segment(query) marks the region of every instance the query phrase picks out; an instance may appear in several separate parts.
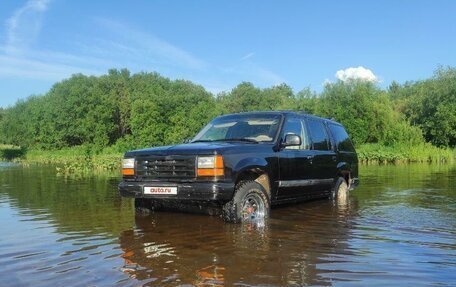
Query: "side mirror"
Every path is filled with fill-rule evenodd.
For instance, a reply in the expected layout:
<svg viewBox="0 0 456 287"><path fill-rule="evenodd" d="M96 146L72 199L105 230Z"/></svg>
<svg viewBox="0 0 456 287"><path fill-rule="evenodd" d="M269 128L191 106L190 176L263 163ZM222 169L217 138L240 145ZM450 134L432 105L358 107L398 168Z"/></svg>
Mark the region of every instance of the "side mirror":
<svg viewBox="0 0 456 287"><path fill-rule="evenodd" d="M302 142L301 139L301 137L295 134L287 134L285 137L284 141L282 143L282 147L295 146L300 146Z"/></svg>

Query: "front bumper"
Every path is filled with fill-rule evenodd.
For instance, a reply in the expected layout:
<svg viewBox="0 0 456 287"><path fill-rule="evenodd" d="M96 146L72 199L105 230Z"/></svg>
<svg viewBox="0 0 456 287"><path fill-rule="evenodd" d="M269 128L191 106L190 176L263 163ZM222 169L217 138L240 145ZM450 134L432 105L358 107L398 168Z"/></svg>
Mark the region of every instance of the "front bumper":
<svg viewBox="0 0 456 287"><path fill-rule="evenodd" d="M202 201L216 201L225 202L231 200L234 193L234 183L212 182L191 182L187 183L159 182L137 182L123 181L119 184L118 188L120 195L124 197L147 198L153 198L167 200L179 200ZM145 195L143 192L145 186L164 187L177 187L177 195Z"/></svg>

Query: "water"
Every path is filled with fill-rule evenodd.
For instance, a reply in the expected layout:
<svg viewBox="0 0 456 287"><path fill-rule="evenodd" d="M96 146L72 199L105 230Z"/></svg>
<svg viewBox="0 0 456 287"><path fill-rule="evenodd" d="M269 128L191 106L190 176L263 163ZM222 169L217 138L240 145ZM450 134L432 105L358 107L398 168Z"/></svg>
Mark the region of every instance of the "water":
<svg viewBox="0 0 456 287"><path fill-rule="evenodd" d="M106 175L89 178L68 178L56 176L53 168L43 166L23 167L0 162L0 286L225 286L296 286L307 285L330 286L399 286L456 286L456 166L441 165L363 166L360 171L361 185L356 191L352 192L347 202L337 205L327 199L272 209L272 218L262 224L226 225L220 218L203 215L161 212L148 216L135 216L131 200L121 199L116 190L119 177Z"/></svg>

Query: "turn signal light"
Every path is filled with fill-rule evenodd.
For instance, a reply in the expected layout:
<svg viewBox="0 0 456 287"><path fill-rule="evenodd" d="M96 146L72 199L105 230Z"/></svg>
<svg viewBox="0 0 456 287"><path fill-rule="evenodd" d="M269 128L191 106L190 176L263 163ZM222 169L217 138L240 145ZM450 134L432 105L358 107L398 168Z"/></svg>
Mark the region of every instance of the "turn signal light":
<svg viewBox="0 0 456 287"><path fill-rule="evenodd" d="M122 171L122 175L127 176L132 176L136 173L134 173L134 169L132 168L123 168Z"/></svg>
<svg viewBox="0 0 456 287"><path fill-rule="evenodd" d="M217 176L223 176L224 174L224 170L222 169L198 169L198 176L204 177Z"/></svg>

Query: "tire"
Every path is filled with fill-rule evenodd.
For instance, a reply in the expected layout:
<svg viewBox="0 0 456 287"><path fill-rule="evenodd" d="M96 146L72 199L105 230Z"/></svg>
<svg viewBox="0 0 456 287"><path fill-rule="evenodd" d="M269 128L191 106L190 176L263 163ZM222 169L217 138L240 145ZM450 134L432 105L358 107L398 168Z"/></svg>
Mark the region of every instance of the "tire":
<svg viewBox="0 0 456 287"><path fill-rule="evenodd" d="M263 186L254 181L243 181L236 186L234 197L222 207L222 216L225 222L237 223L242 222L249 221L262 220L269 217L270 211L270 200Z"/></svg>
<svg viewBox="0 0 456 287"><path fill-rule="evenodd" d="M157 201L153 199L143 198L135 198L134 203L135 208L135 212L138 214L148 214L152 212L153 211L157 211L161 209L161 205Z"/></svg>
<svg viewBox="0 0 456 287"><path fill-rule="evenodd" d="M349 194L349 188L347 183L344 178L340 177L337 180L331 193L331 197L333 200L342 201L346 202Z"/></svg>

